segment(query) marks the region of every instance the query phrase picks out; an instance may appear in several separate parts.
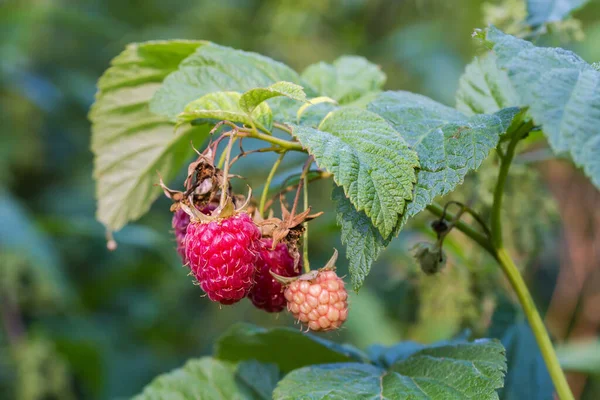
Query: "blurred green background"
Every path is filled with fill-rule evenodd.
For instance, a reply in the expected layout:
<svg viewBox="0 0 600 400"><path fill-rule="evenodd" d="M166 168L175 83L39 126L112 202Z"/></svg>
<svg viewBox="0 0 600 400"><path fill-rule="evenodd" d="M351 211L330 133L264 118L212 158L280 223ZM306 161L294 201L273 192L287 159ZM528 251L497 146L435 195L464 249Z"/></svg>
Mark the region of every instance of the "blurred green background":
<svg viewBox="0 0 600 400"><path fill-rule="evenodd" d="M213 341L236 320L266 326L294 326L288 315L273 316L257 311L246 301L223 309L205 299L180 265L170 230L169 201L161 198L144 218L116 233L118 251L107 252L104 228L94 218L95 207L89 123L86 116L94 97L96 80L128 42L176 38L203 39L265 54L300 69L319 60L331 61L343 54L360 54L381 65L388 76L387 88L415 91L451 106L462 69L480 49L471 38L472 30L489 22L516 32L525 8L519 0L489 3L477 0L446 1L438 0L326 0L116 1L20 0L0 3L0 313L0 398L24 400L45 399L100 399L125 398L140 391L154 376L181 365L186 359L211 352ZM351 297L351 317L343 330L326 335L330 340L349 342L363 349L375 343L391 344L400 340L432 342L461 335L501 337L509 352L509 375L502 399L533 399L550 393L550 381L511 292L494 263L457 233L448 240L449 265L439 276L424 276L412 261L409 250L417 242L431 237L426 214L407 227L378 261L360 293ZM596 339L600 322L600 195L569 163L551 158L544 145L537 143L518 159L511 176L506 213L510 242L553 335L561 344L561 355L575 372L568 376L579 398L600 399L599 359L572 343ZM572 48L589 62L600 60L600 5L594 1L565 22L551 26L537 43ZM328 260L334 246L343 251L332 211L311 224L311 261L315 267ZM495 162L493 158L451 198L466 201L486 213L490 205ZM330 211L330 182L318 182L311 190L311 203L316 210ZM250 156L244 166L245 174L257 189L267 171ZM346 271L343 255L338 268Z"/></svg>

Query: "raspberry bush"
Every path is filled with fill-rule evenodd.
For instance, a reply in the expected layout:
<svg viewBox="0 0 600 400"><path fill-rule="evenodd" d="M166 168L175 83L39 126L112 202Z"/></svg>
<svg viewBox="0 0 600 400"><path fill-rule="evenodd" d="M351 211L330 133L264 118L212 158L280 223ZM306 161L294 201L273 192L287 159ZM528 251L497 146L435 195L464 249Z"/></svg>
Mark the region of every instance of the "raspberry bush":
<svg viewBox="0 0 600 400"><path fill-rule="evenodd" d="M444 240L453 230L461 231L499 264L517 294L533 331L560 399L573 398L547 333L517 267L503 244L503 197L508 171L522 141L534 132L543 133L553 151L567 156L600 188L600 117L600 68L561 48L542 48L492 27L474 32L483 53L468 66L459 84L456 109L406 91L381 91L387 78L381 69L360 56L343 56L331 64L317 63L300 73L268 57L201 41L159 41L130 44L98 82L99 90L91 112L98 198L98 217L110 234L143 215L162 190L171 199L176 247L190 273L210 301L229 306L247 297L254 306L271 314L286 310L301 329L265 329L236 324L219 342L215 357L191 361L176 374L159 377L139 398L162 398L173 392L207 391L205 369L221 375L228 398L253 398L248 388L231 384L242 371L253 371L279 383L267 390L277 399L308 398L368 398L495 399L506 371L505 350L497 340L458 341L409 350L401 345L366 354L350 346L340 346L307 332L339 330L353 316L344 281L335 271L336 256L322 268L310 268L309 222L323 213L310 210L310 189L314 180L332 180L332 200L346 253L350 287L358 292L376 259L410 219L425 210L433 214L432 229L435 241L416 245L414 255L424 274L437 275L445 266ZM491 216L487 220L469 205L453 200L437 201L455 190L469 172L477 170L493 151L498 164ZM279 155L267 174L259 197L239 190L243 170L235 167L240 158L260 157L268 151ZM303 154L305 161L285 180L278 169L291 152ZM155 170L171 182L187 162L187 174L176 190L168 189ZM142 148L124 146L116 156L114 147L136 138L152 144ZM250 152L241 147L249 140L256 145ZM122 123L122 137L112 128Z"/></svg>

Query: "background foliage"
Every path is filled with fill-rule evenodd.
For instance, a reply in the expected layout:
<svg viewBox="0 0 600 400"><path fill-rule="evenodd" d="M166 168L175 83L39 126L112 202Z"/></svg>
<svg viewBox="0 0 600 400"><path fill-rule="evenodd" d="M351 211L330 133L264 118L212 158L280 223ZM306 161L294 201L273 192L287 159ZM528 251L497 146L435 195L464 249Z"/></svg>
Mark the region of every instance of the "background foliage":
<svg viewBox="0 0 600 400"><path fill-rule="evenodd" d="M519 23L527 18L527 5L517 0L492 3L464 0L459 8L447 2L428 0L261 1L257 0L138 2L48 0L42 3L25 0L3 3L0 9L0 118L0 305L3 328L0 332L0 392L17 399L68 398L122 398L135 394L156 375L183 365L186 359L211 353L215 339L238 320L265 326L291 326L291 319L266 316L246 302L223 310L202 298L180 265L171 237L168 202L162 198L144 218L116 233L119 251L107 253L103 227L96 221L89 128L86 115L93 100L97 79L128 42L178 38L206 40L268 55L299 70L322 59L330 63L343 54L359 54L379 64L389 77L384 88L414 91L452 106L461 74L479 48L470 37L473 28L492 22L509 32L525 36L545 31L536 44L572 48L589 63L600 60L600 5L592 1L572 18L552 12L553 25L540 24L549 17L534 13L536 2L529 1L529 26ZM364 351L376 342L388 346L402 339L429 343L462 335L498 337L508 349L509 373L502 399L528 398L532 381L547 389L548 378L529 331L495 265L457 233L448 238L449 264L441 275L425 277L407 254L412 245L431 234L426 215L409 224L378 260L360 292L352 297L351 317L343 331L325 336L334 342L350 342ZM595 302L600 275L598 193L567 163L550 158L547 145L532 137L531 150L520 156L509 180L506 209L508 242L518 256L553 334L564 342L595 339L600 321L600 306ZM319 181L312 191L314 208L331 212L313 223L310 246L314 264L325 263L333 247L342 248L329 193L331 184ZM600 369L594 359L582 348L565 345L561 354L569 368L583 373L569 376L583 398L598 398L600 385L594 376ZM491 204L489 183L496 171L493 156L452 196L486 212ZM250 158L244 166L251 183L258 188L266 171ZM352 98L339 87L330 89L333 97ZM292 156L282 169L296 167Z"/></svg>

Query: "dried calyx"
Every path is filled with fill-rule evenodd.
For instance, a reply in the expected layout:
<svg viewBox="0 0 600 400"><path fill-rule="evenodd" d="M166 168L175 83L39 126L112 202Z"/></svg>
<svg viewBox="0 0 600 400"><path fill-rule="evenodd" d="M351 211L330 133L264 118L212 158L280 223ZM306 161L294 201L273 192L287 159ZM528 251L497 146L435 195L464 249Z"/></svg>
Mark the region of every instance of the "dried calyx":
<svg viewBox="0 0 600 400"><path fill-rule="evenodd" d="M282 219L273 217L263 220L257 221L257 225L260 227L263 237L272 237L272 248L274 249L276 245L282 242L288 246L290 253L294 258L296 266L299 263L300 255L298 248L298 243L301 238L305 228L303 224L323 214L323 212L312 214L310 207L299 214L295 214L295 206L290 213L283 201L283 195L280 199L282 214Z"/></svg>

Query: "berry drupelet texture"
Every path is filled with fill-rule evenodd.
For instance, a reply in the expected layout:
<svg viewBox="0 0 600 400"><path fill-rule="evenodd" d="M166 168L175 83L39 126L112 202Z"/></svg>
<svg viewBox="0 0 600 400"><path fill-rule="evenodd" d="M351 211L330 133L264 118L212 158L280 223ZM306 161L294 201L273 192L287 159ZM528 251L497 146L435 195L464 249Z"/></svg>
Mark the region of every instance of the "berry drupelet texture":
<svg viewBox="0 0 600 400"><path fill-rule="evenodd" d="M324 331L337 329L344 323L347 318L348 313L347 292L344 286L343 280L332 270L325 270L319 272L315 278L310 280L300 278L289 285L285 291L285 297L287 301L287 307L294 317L313 331Z"/></svg>
<svg viewBox="0 0 600 400"><path fill-rule="evenodd" d="M185 238L188 226L190 222L190 217L183 209L179 208L173 213L172 224L172 228L173 228L177 245L177 251L181 257L184 264L187 264L187 259L185 253ZM214 210L216 209L217 205L213 203L211 203L204 206L201 210L202 213L208 215Z"/></svg>
<svg viewBox="0 0 600 400"><path fill-rule="evenodd" d="M268 312L281 312L285 307L287 302L283 293L283 286L271 275L270 271L278 275L285 277L294 277L300 275L300 264L294 268L294 258L291 256L287 247L284 243L279 243L272 251L272 239L261 239L262 246L259 252L259 257L256 265L255 284L248 296L255 306Z"/></svg>
<svg viewBox="0 0 600 400"><path fill-rule="evenodd" d="M247 213L241 213L234 216L210 222L193 222L189 224L185 240L186 256L191 270L201 287L211 300L224 304L233 304L247 296L254 283L255 266L259 256L261 233Z"/></svg>

